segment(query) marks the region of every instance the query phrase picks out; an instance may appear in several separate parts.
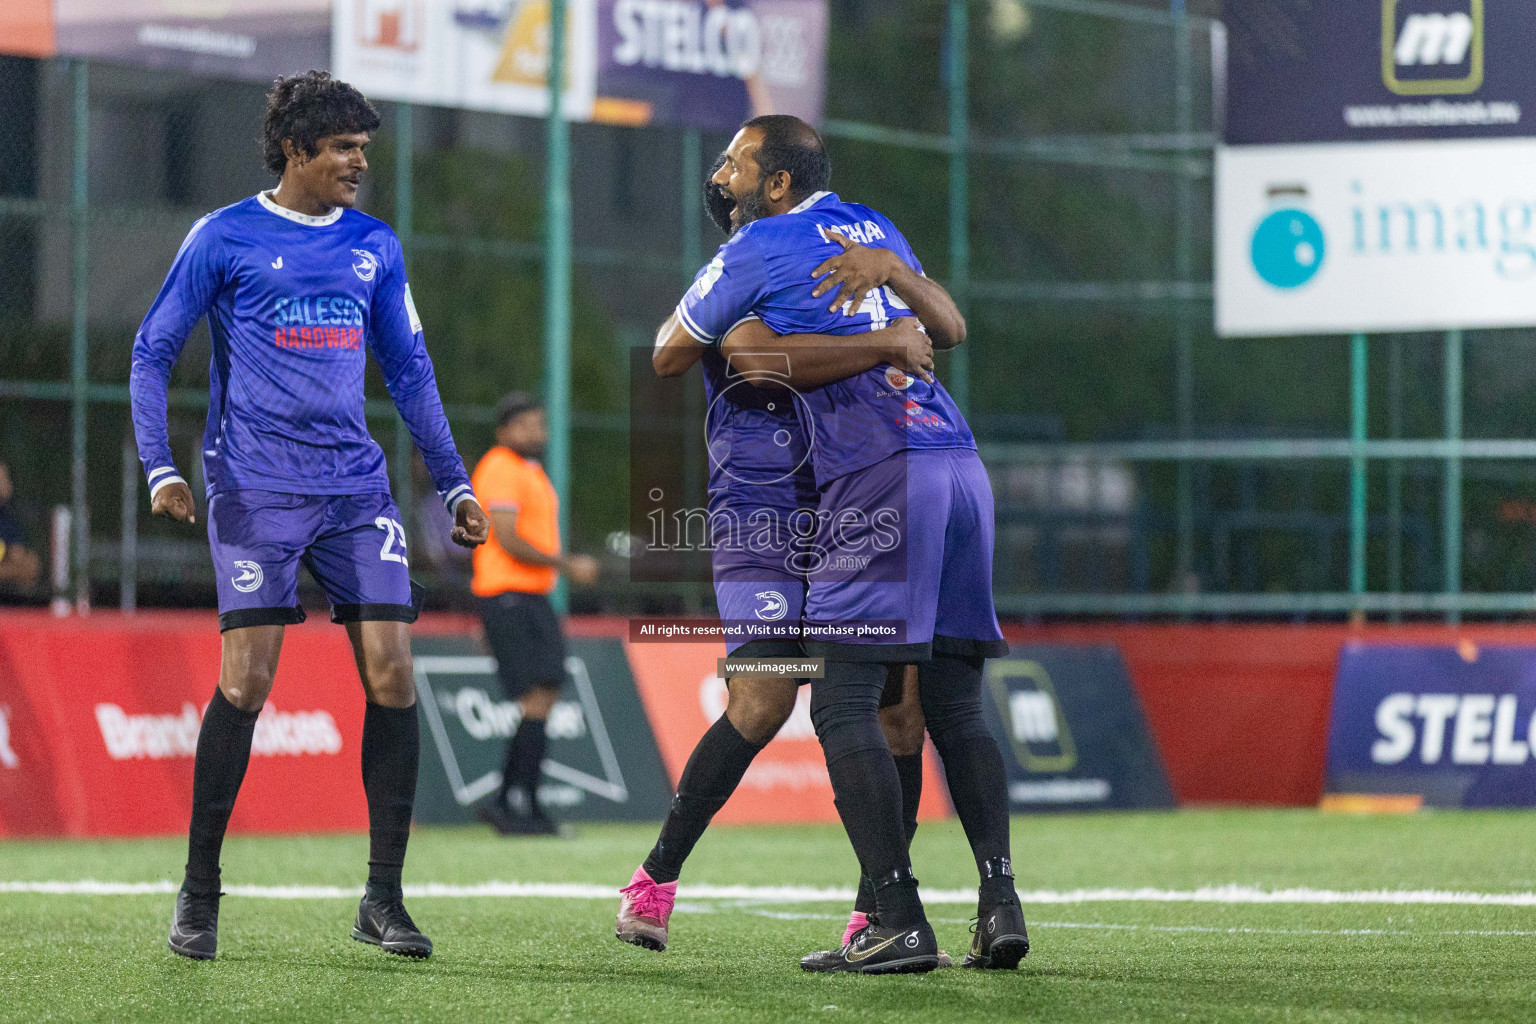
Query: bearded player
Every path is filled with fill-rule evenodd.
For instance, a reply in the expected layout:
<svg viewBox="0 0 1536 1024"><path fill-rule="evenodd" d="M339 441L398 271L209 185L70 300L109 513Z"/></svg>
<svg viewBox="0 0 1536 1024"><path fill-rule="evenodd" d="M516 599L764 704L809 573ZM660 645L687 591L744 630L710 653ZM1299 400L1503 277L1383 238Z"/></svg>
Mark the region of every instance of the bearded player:
<svg viewBox="0 0 1536 1024"><path fill-rule="evenodd" d="M425 959L433 949L404 908L401 881L417 778L419 739L408 626L417 616L405 541L381 449L366 431L363 376L370 350L455 522L451 539L468 548L485 542L489 529L451 436L406 277L400 242L386 224L353 209L378 113L353 87L314 71L277 81L268 96L262 136L266 167L281 180L275 189L214 212L193 225L135 339L130 384L135 432L155 514L194 524L195 499L173 460L166 421L170 373L194 325L207 315L213 344L209 410L201 447L207 481L208 533L217 582L223 653L219 681L202 721L196 752L188 860L168 940L173 952L202 961L216 957L222 838L247 767L256 720L272 687L285 626L305 620L296 589L303 564L329 595L332 622L345 624L367 700L360 754L370 825L369 877L351 934L390 953Z"/></svg>
<svg viewBox="0 0 1536 1024"><path fill-rule="evenodd" d="M752 622L761 630L773 627L753 618L766 593L783 601L779 634L746 641L728 633L727 655L738 658L800 658L798 631L807 587L799 549L814 532L817 498L808 449L788 391L761 392L729 368L717 348L696 347L677 360L675 351L657 351L657 371L673 377L700 361L709 409L707 426L710 455L709 518L712 525L712 568L720 617L725 624ZM617 938L655 951L667 948L669 921L683 864L712 819L736 789L752 761L792 715L802 680L771 676L729 678L727 709L698 742L682 773L673 803L655 846L623 890L616 926ZM916 698L916 678L898 668L889 674L879 719L890 746L901 786L904 828L908 841L915 830L922 780L923 722ZM816 350L829 358L801 361L802 384L810 372L830 381L888 362L925 374L931 369L931 346L909 317L891 329L866 336L866 346L837 348L829 337ZM703 194L708 215L729 236L735 200L707 179ZM863 878L845 938L864 927L874 907L873 887ZM710 172L713 177L725 163L724 153Z"/></svg>
<svg viewBox="0 0 1536 1024"><path fill-rule="evenodd" d="M859 337L901 318L917 317L939 349L964 341L965 322L947 292L926 277L905 238L885 216L829 192L831 164L818 132L798 118L772 114L743 124L713 180L733 198L735 231L658 334L658 349L681 361L697 348L721 347L724 358L765 384L761 372L783 366L788 384L812 387L794 407L809 438L819 499L816 547L826 558L822 568L808 573L805 653L825 658L825 678L813 681L811 711L843 822L866 875L875 882L877 913L842 949L805 957L806 970L877 973L931 970L938 962L936 939L922 907L902 825L902 794L890 750L878 724L878 707L891 666L917 662L924 719L946 768L951 795L979 868L978 927L965 966L1013 968L1030 948L1012 877L1003 762L980 711L983 659L1006 651L991 600L992 494L970 430L941 383L886 364L828 380L817 372L818 362L861 347Z"/></svg>

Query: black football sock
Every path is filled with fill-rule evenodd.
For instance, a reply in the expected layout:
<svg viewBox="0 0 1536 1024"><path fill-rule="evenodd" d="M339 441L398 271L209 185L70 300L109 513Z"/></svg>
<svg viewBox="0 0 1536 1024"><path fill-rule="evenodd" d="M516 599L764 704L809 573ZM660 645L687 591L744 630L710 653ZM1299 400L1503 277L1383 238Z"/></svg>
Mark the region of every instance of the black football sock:
<svg viewBox="0 0 1536 1024"><path fill-rule="evenodd" d="M258 714L241 711L228 701L220 690L216 689L201 723L196 749L188 855L184 887L187 891L202 894L218 893L220 886L220 850L234 804L248 766L253 735Z"/></svg>
<svg viewBox="0 0 1536 1024"><path fill-rule="evenodd" d="M516 771L522 757L521 745L526 742L526 738L519 729L507 742L504 754L500 783L494 799L503 807L507 806L507 796L516 784Z"/></svg>
<svg viewBox="0 0 1536 1024"><path fill-rule="evenodd" d="M901 785L903 804L903 820L910 854L910 844L917 829L917 809L920 801L923 778L923 758L921 753L910 755L894 755L893 759ZM876 901L873 884L867 875L861 875L857 891L854 910L867 915L875 912Z"/></svg>
<svg viewBox="0 0 1536 1024"><path fill-rule="evenodd" d="M409 835L417 778L419 754L419 727L416 707L394 708L368 703L366 707L361 746L363 782L369 810L370 844L368 888L370 895L398 894Z"/></svg>
<svg viewBox="0 0 1536 1024"><path fill-rule="evenodd" d="M980 899L984 907L1015 895L1011 872L1008 803L1005 765L981 713L980 690L983 659L936 655L932 661L919 666L920 689L927 729L943 761L951 798L971 846L982 880ZM1009 864L1006 874L999 868Z"/></svg>
<svg viewBox="0 0 1536 1024"><path fill-rule="evenodd" d="M521 790L525 797L524 811L529 814L539 814L537 793L542 774L542 765L547 748L547 724L545 720L525 717L520 723L512 744L511 786Z"/></svg>
<svg viewBox="0 0 1536 1024"><path fill-rule="evenodd" d="M900 780L878 720L878 703L885 684L886 668L883 664L827 661L824 678L814 681L810 713L825 754L836 805L859 861L874 881L877 907L882 923L904 929L922 920L921 903L917 900L915 880L910 883L910 899L906 892L911 874L907 857Z"/></svg>
<svg viewBox="0 0 1536 1024"><path fill-rule="evenodd" d="M676 880L686 859L714 816L731 796L761 747L746 740L723 713L698 742L682 773L675 798L656 844L644 863L644 869L655 882L664 883Z"/></svg>

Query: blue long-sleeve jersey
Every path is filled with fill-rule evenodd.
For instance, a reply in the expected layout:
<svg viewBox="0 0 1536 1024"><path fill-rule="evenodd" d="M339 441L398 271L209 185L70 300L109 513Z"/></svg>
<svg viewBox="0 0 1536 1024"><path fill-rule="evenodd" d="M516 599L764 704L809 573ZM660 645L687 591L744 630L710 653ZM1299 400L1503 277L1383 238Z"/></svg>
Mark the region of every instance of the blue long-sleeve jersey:
<svg viewBox="0 0 1536 1024"><path fill-rule="evenodd" d="M134 341L130 382L133 420L140 458L152 493L181 478L173 462L167 427L167 393L172 369L197 321L207 315L214 347L209 369L210 401L202 448L208 496L241 488L304 494L348 494L390 490L384 452L368 433L364 412L366 351L373 351L389 390L450 510L473 492L449 429L407 281L399 241L387 224L357 211L339 208L320 218L284 209L262 194L209 214L192 227Z"/></svg>
<svg viewBox="0 0 1536 1024"><path fill-rule="evenodd" d="M842 249L825 234L831 228L864 245L889 249L920 274L923 270L910 245L888 218L865 205L844 202L833 192L817 192L786 214L753 220L738 230L697 277L675 311L689 334L704 345L717 346L743 318L755 315L778 334L855 335L885 327L894 318L914 315L889 286L871 290L849 315L829 311L830 296L815 298L812 269ZM817 487L907 449L975 448L974 436L949 394L937 380L930 384L885 365L802 393L792 405L809 445ZM756 432L762 440L734 457L773 466L788 453L774 449L772 428Z"/></svg>

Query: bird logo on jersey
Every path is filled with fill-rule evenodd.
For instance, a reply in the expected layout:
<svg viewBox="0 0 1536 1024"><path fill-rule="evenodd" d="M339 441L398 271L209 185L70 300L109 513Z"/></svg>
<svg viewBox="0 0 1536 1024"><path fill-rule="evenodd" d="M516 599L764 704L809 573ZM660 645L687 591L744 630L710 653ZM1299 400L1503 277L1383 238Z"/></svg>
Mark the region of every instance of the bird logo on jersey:
<svg viewBox="0 0 1536 1024"><path fill-rule="evenodd" d="M245 560L234 561L234 566L238 571L231 581L236 590L243 593L249 593L259 589L263 582L263 573L261 567L256 562Z"/></svg>
<svg viewBox="0 0 1536 1024"><path fill-rule="evenodd" d="M369 282L374 279L380 262L377 256L367 250L361 249L352 249L353 254L358 257L358 261L352 265L352 269L362 281Z"/></svg>
<svg viewBox="0 0 1536 1024"><path fill-rule="evenodd" d="M762 621L776 621L783 618L787 611L787 601L781 593L774 591L758 592L755 597L764 603L754 611L756 615Z"/></svg>

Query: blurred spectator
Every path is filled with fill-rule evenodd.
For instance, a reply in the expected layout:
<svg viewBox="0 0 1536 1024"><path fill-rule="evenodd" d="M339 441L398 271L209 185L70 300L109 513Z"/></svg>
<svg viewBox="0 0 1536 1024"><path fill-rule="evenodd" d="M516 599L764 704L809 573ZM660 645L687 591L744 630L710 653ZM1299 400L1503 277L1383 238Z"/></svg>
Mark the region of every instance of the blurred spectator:
<svg viewBox="0 0 1536 1024"><path fill-rule="evenodd" d="M548 597L563 573L576 585L591 585L598 576L598 563L590 556L564 553L559 532L558 497L540 462L548 438L545 412L538 400L526 393L516 392L503 397L496 410L495 446L482 458L471 477L476 497L493 522L489 541L474 550L473 593L479 598L486 639L497 662L499 679L509 698L519 703L522 718L507 748L499 790L477 805L477 814L503 834L552 834L558 830L539 804L537 794L546 745L546 721L565 679L565 644L562 627Z"/></svg>
<svg viewBox="0 0 1536 1024"><path fill-rule="evenodd" d="M11 507L14 489L8 465L0 461L0 591L16 594L30 592L40 576L41 562L37 554L25 545L24 532Z"/></svg>

